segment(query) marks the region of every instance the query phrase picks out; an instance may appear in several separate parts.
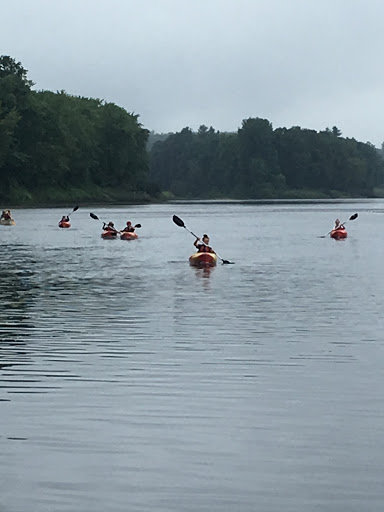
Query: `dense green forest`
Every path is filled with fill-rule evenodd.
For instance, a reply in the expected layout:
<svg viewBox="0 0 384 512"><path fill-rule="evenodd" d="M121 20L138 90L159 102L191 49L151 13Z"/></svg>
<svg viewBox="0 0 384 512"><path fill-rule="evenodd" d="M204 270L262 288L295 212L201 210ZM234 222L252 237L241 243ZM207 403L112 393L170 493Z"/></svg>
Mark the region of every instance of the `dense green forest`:
<svg viewBox="0 0 384 512"><path fill-rule="evenodd" d="M243 121L237 133L222 133L202 125L196 133L187 128L154 142L151 149L150 177L165 191L169 191L169 196L189 198L304 198L374 196L381 193L384 180L384 165L383 152L376 149L373 145L342 137L337 127L318 132L298 127L273 129L272 125L267 119L251 118Z"/></svg>
<svg viewBox="0 0 384 512"><path fill-rule="evenodd" d="M367 196L384 195L384 165L383 150L379 151L372 145L344 138L336 127L319 132L298 127L274 129L268 119L250 118L243 121L241 127L234 133L220 132L202 125L196 133L187 127L177 133L157 134L142 127L136 114L129 113L119 106L97 99L73 96L63 92L35 91L22 64L7 56L0 56L0 203L4 205L54 204L74 202L138 202L163 199L168 197L187 198L260 198Z"/></svg>
<svg viewBox="0 0 384 512"><path fill-rule="evenodd" d="M121 107L95 99L71 96L64 92L32 91L33 83L27 79L27 71L11 57L1 56L0 64L0 202L14 204L58 203L72 201L141 201L150 199L159 191L148 182L148 160L147 143L149 131L140 126L137 115L128 113Z"/></svg>

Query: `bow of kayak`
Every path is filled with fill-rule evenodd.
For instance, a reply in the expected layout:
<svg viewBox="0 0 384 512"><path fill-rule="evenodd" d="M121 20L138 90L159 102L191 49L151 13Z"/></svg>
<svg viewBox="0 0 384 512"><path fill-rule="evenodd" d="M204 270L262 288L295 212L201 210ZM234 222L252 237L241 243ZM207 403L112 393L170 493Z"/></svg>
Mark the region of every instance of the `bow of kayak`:
<svg viewBox="0 0 384 512"><path fill-rule="evenodd" d="M203 252L199 252L192 254L189 259L189 262L191 266L196 266L209 267L216 266L217 262L217 256L215 253Z"/></svg>
<svg viewBox="0 0 384 512"><path fill-rule="evenodd" d="M116 239L117 237L117 232L105 231L103 231L101 235L102 238L105 239Z"/></svg>
<svg viewBox="0 0 384 512"><path fill-rule="evenodd" d="M16 224L14 219L1 219L0 221L0 225L9 226L15 225Z"/></svg>
<svg viewBox="0 0 384 512"><path fill-rule="evenodd" d="M60 229L61 228L70 228L71 226L70 222L62 221L60 221L58 225Z"/></svg>
<svg viewBox="0 0 384 512"><path fill-rule="evenodd" d="M332 238L336 240L339 240L347 238L347 232L345 228L343 229L335 229L331 231L330 236Z"/></svg>
<svg viewBox="0 0 384 512"><path fill-rule="evenodd" d="M133 232L124 232L124 231L120 233L120 239L123 240L134 240L138 238L138 237L137 233Z"/></svg>

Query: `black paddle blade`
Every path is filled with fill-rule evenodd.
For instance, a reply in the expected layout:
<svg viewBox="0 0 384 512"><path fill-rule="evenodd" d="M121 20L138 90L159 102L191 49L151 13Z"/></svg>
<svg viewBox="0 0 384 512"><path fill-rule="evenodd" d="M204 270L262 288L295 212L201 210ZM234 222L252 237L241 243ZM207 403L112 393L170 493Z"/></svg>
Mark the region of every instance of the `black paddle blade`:
<svg viewBox="0 0 384 512"><path fill-rule="evenodd" d="M137 228L141 228L141 224L137 224L133 227Z"/></svg>
<svg viewBox="0 0 384 512"><path fill-rule="evenodd" d="M222 263L223 264L234 264L234 262L229 262L231 261L225 260L223 258Z"/></svg>
<svg viewBox="0 0 384 512"><path fill-rule="evenodd" d="M185 227L184 222L180 218L175 215L173 215L173 222L180 227Z"/></svg>
<svg viewBox="0 0 384 512"><path fill-rule="evenodd" d="M96 220L101 220L97 217L98 216L92 213L90 213L90 217Z"/></svg>
<svg viewBox="0 0 384 512"><path fill-rule="evenodd" d="M356 213L349 218L350 221L354 220L358 217L358 213Z"/></svg>
<svg viewBox="0 0 384 512"><path fill-rule="evenodd" d="M79 208L79 206L75 206L73 209L73 212L77 211Z"/></svg>

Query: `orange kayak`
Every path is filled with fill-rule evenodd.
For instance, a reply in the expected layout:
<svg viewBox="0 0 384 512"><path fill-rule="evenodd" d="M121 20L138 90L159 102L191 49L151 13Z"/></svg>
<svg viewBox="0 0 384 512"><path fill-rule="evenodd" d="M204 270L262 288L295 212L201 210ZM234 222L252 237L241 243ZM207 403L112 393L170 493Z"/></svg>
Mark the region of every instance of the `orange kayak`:
<svg viewBox="0 0 384 512"><path fill-rule="evenodd" d="M2 219L4 218L0 219L0 225L9 226L15 225L15 220L11 218L9 219Z"/></svg>
<svg viewBox="0 0 384 512"><path fill-rule="evenodd" d="M209 267L216 266L217 262L217 256L215 253L203 252L199 252L192 254L189 259L189 262L191 266L205 267Z"/></svg>
<svg viewBox="0 0 384 512"><path fill-rule="evenodd" d="M71 226L70 222L62 221L60 221L58 225L60 229L61 228L70 228Z"/></svg>
<svg viewBox="0 0 384 512"><path fill-rule="evenodd" d="M338 240L347 238L347 232L345 228L341 228L343 229L335 229L331 231L330 236L332 238Z"/></svg>
<svg viewBox="0 0 384 512"><path fill-rule="evenodd" d="M134 232L128 232L124 231L120 233L120 239L123 240L133 240L138 238L138 235Z"/></svg>
<svg viewBox="0 0 384 512"><path fill-rule="evenodd" d="M116 239L117 237L117 232L113 232L106 230L104 230L101 235L102 238L105 239Z"/></svg>

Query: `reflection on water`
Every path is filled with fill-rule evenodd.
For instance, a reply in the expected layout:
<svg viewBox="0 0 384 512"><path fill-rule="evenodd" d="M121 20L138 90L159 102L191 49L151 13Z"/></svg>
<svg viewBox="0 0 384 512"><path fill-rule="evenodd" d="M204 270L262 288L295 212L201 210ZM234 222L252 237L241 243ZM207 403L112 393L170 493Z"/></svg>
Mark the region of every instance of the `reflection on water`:
<svg viewBox="0 0 384 512"><path fill-rule="evenodd" d="M216 267L205 266L201 266L203 267L191 267L194 271L197 278L200 278L204 279L209 278L211 277L211 273L214 272L215 268Z"/></svg>
<svg viewBox="0 0 384 512"><path fill-rule="evenodd" d="M22 246L14 246L0 245L0 294L1 298L0 317L0 370L8 370L16 363L25 363L31 360L25 349L26 341L33 326L28 311L33 301L33 297L35 292L33 282L33 273L30 269L35 262L29 257L28 250ZM7 388L6 380L2 378L0 388ZM3 401L9 399L0 397Z"/></svg>
<svg viewBox="0 0 384 512"><path fill-rule="evenodd" d="M381 378L383 362L381 335L384 326L382 288L382 229L380 216L368 212L382 210L382 202L369 203L229 204L212 203L161 205L109 209L99 215L121 224L134 215L142 225L139 241L107 243L100 238L100 225L89 219L89 211L77 211L70 231L57 229L58 210L18 210L16 229L0 230L0 482L0 511L8 512L39 510L62 512L95 511L237 511L360 510L381 511L383 499L381 476L384 448ZM218 252L237 264L203 268L190 267L191 238L171 222L177 212L195 232L212 232ZM359 211L359 219L349 227L349 238L342 244L317 237L328 230L340 208L348 214ZM228 221L236 217L238 229L228 237ZM43 218L47 229L38 230Z"/></svg>

